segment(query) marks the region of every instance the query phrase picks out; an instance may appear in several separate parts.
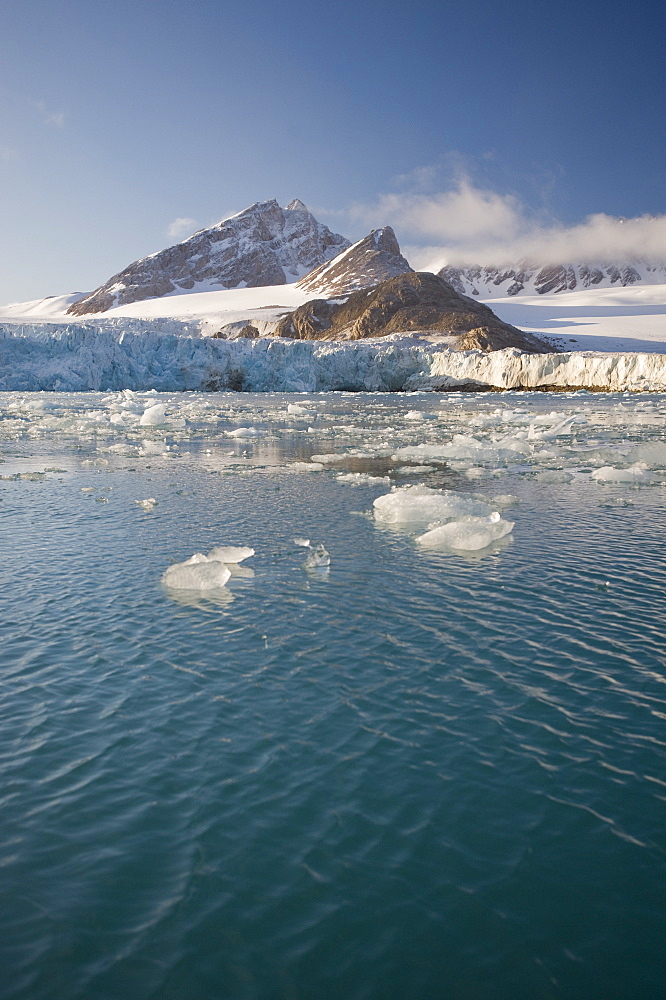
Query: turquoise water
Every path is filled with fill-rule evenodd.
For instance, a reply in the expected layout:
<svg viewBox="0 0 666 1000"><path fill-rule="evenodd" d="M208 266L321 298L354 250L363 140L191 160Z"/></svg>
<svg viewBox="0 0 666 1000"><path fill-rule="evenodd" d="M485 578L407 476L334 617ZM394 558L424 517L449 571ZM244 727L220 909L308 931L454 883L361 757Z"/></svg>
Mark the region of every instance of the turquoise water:
<svg viewBox="0 0 666 1000"><path fill-rule="evenodd" d="M348 395L318 396L5 394L0 401L0 516L3 556L0 566L1 719L0 934L2 1000L329 1000L551 1000L649 1000L663 995L666 594L663 455L666 397L498 395L474 397ZM395 484L418 483L484 496L514 495L512 535L479 554L419 549L413 530L375 522L371 501ZM159 579L167 565L224 543L253 545L257 553L224 589L206 594L166 592ZM426 466L391 457L398 448L450 440L452 434L476 435L488 451ZM592 469L632 467L642 454L650 474L636 482L596 482ZM296 535L326 544L331 570L307 572ZM320 453L347 456L317 472L290 471L290 464ZM165 400L172 424L136 425L146 406ZM310 414L287 414L287 404L312 403ZM544 439L568 414L581 421ZM507 427L523 450L507 455ZM113 411L131 415L124 424L110 422ZM230 438L243 425L256 434ZM134 501L153 497L151 511Z"/></svg>

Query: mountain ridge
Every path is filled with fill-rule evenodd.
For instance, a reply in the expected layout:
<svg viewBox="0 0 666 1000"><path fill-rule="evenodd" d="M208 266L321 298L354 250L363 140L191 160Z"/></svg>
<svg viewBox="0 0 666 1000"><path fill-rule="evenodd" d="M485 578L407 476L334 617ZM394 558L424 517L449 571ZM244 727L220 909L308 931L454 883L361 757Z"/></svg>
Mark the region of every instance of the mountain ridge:
<svg viewBox="0 0 666 1000"><path fill-rule="evenodd" d="M539 294L544 295L598 287L623 287L636 284L654 284L666 282L666 264L652 264L638 260L621 262L591 263L536 263L523 260L512 266L478 265L457 266L447 264L436 272L462 294L477 296L481 299L493 297Z"/></svg>
<svg viewBox="0 0 666 1000"><path fill-rule="evenodd" d="M345 237L334 233L311 215L304 203L295 198L284 210L274 198L264 202L259 202L209 228L200 230L181 242L135 261L68 308L67 314L77 316L105 312L112 307L163 296L179 290L192 290L198 284L228 288L286 284L294 281L326 262L351 245Z"/></svg>

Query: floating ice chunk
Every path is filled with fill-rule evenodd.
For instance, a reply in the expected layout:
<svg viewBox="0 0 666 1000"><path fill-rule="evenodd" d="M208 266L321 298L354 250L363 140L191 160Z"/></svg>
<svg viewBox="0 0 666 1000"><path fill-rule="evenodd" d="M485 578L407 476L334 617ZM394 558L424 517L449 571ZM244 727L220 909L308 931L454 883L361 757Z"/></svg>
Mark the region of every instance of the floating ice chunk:
<svg viewBox="0 0 666 1000"><path fill-rule="evenodd" d="M140 500L135 500L134 502L145 510L150 511L157 505L157 500L153 497Z"/></svg>
<svg viewBox="0 0 666 1000"><path fill-rule="evenodd" d="M483 516L490 514L492 509L483 502L471 497L446 491L440 491L419 485L408 485L394 490L375 499L373 505L375 519L389 523L425 523L449 520L466 515Z"/></svg>
<svg viewBox="0 0 666 1000"><path fill-rule="evenodd" d="M144 412L139 420L139 424L143 426L154 426L166 423L166 409L164 404L159 403L148 407Z"/></svg>
<svg viewBox="0 0 666 1000"><path fill-rule="evenodd" d="M255 554L255 550L251 547L239 546L216 546L208 554L208 559L220 561L226 564L235 564L239 563Z"/></svg>
<svg viewBox="0 0 666 1000"><path fill-rule="evenodd" d="M314 547L310 547L310 551L307 557L304 565L306 569L312 569L330 566L331 561L329 552L326 549L323 544L319 544Z"/></svg>
<svg viewBox="0 0 666 1000"><path fill-rule="evenodd" d="M367 473L353 473L343 473L339 474L335 477L337 482L349 483L355 485L368 485L385 484L390 483L390 477L386 476L382 477L373 476Z"/></svg>
<svg viewBox="0 0 666 1000"><path fill-rule="evenodd" d="M248 427L240 427L232 431L228 431L227 435L234 438L249 438L263 435L264 431L252 426Z"/></svg>
<svg viewBox="0 0 666 1000"><path fill-rule="evenodd" d="M124 417L122 413L115 412L111 414L110 418L110 423L114 425L124 425Z"/></svg>
<svg viewBox="0 0 666 1000"><path fill-rule="evenodd" d="M287 407L287 413L291 415L315 416L315 412L311 408L306 405L304 405L289 403Z"/></svg>
<svg viewBox="0 0 666 1000"><path fill-rule="evenodd" d="M308 472L323 471L324 467L323 463L313 462L293 462L288 465L286 471L297 473Z"/></svg>
<svg viewBox="0 0 666 1000"><path fill-rule="evenodd" d="M345 460L348 456L339 453L333 454L327 453L329 454L314 454L310 457L312 462L327 464Z"/></svg>
<svg viewBox="0 0 666 1000"><path fill-rule="evenodd" d="M393 470L395 474L404 475L411 475L431 473L437 471L437 467L432 465L418 465L409 465L397 467Z"/></svg>
<svg viewBox="0 0 666 1000"><path fill-rule="evenodd" d="M611 466L605 466L596 470L591 475L594 480L604 482L617 482L650 483L653 479L653 473L644 468L639 465L635 465L629 468L621 469Z"/></svg>
<svg viewBox="0 0 666 1000"><path fill-rule="evenodd" d="M306 539L301 537L295 537L292 542L297 546L306 548L310 548L310 539Z"/></svg>
<svg viewBox="0 0 666 1000"><path fill-rule="evenodd" d="M203 557L204 561L195 562L191 559L184 562L175 564L169 567L162 576L163 583L170 588L189 590L205 590L223 587L231 576L230 571L224 563L216 560L207 560Z"/></svg>
<svg viewBox="0 0 666 1000"><path fill-rule="evenodd" d="M511 532L515 523L503 520L498 512L494 512L486 517L467 516L432 529L416 539L418 543L426 547L436 547L443 546L459 550L475 551L482 549Z"/></svg>

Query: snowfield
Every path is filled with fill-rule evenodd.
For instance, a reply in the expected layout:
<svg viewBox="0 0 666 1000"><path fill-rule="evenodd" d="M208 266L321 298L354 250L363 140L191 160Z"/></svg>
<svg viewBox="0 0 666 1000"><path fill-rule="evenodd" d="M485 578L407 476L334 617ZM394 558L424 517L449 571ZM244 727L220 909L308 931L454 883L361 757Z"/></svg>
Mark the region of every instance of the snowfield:
<svg viewBox="0 0 666 1000"><path fill-rule="evenodd" d="M562 349L613 352L666 352L666 284L589 289L546 295L483 298L501 319L521 329L552 340ZM283 314L294 309L313 296L292 284L249 288L221 289L202 282L194 292L175 292L162 297L111 309L85 321L92 323L105 323L111 320L127 320L160 321L160 329L168 330L161 323L173 320L188 324L191 331L208 337L228 325L251 323L263 335L269 335ZM0 307L0 323L72 322L75 318L66 314L67 307L87 293L78 293Z"/></svg>

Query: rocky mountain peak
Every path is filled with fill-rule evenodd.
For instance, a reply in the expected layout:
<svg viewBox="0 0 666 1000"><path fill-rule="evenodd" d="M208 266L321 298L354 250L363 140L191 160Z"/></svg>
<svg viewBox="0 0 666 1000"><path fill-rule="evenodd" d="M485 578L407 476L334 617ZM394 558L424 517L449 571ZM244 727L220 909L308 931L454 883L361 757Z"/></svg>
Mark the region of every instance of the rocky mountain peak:
<svg viewBox="0 0 666 1000"><path fill-rule="evenodd" d="M360 289L371 287L400 274L411 273L413 269L402 255L394 232L390 225L373 231L361 240L344 250L329 262L316 268L297 283L298 287L312 294L327 297L335 297L347 295Z"/></svg>
<svg viewBox="0 0 666 1000"><path fill-rule="evenodd" d="M293 199L286 207L286 211L308 212L307 206L299 199Z"/></svg>
<svg viewBox="0 0 666 1000"><path fill-rule="evenodd" d="M161 296L184 290L267 286L292 282L334 257L350 245L348 240L317 221L300 200L296 199L283 209L275 199L259 202L207 229L201 230L182 242L134 262L89 294L72 305L68 311L72 316L103 312L112 307Z"/></svg>

